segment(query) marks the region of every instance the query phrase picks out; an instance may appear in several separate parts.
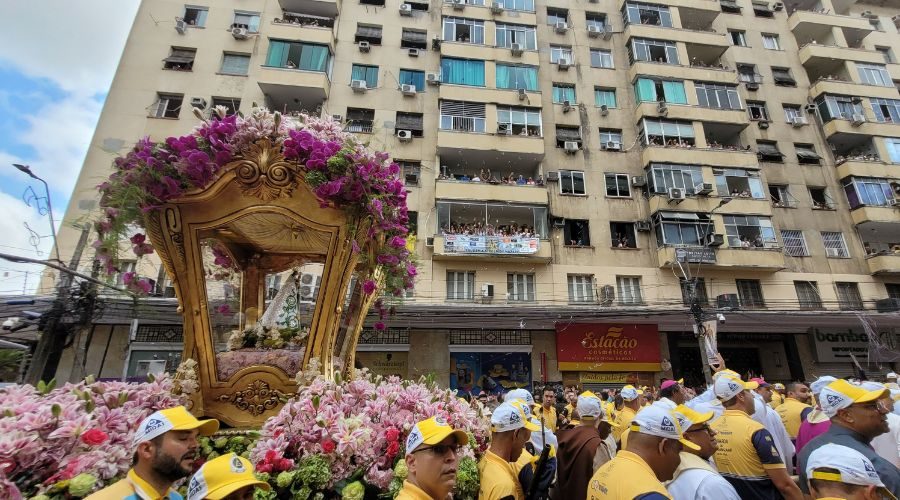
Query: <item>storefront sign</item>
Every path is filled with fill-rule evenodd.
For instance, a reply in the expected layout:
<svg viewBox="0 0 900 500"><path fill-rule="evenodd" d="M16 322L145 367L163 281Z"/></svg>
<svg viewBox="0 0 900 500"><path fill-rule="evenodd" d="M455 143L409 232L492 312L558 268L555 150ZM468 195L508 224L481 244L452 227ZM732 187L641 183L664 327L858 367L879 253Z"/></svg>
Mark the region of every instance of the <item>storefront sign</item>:
<svg viewBox="0 0 900 500"><path fill-rule="evenodd" d="M711 248L695 247L678 247L674 249L677 262L690 263L703 263L716 264L716 259L715 250Z"/></svg>
<svg viewBox="0 0 900 500"><path fill-rule="evenodd" d="M476 395L482 391L501 394L515 388L523 388L530 389L531 383L531 354L526 352L497 353L463 352L451 352L450 389L456 389L462 393L471 392Z"/></svg>
<svg viewBox="0 0 900 500"><path fill-rule="evenodd" d="M632 372L580 372L579 377L579 381L582 383L609 384L621 384L634 383L637 379L636 374Z"/></svg>
<svg viewBox="0 0 900 500"><path fill-rule="evenodd" d="M532 254L538 251L540 242L539 238L507 237L491 236L449 235L444 235L444 253L471 253L494 254Z"/></svg>
<svg viewBox="0 0 900 500"><path fill-rule="evenodd" d="M867 359L870 344L866 333L861 330L847 329L829 329L811 328L809 336L817 362L833 362L852 363L851 354L861 362ZM888 328L878 332L880 343L888 349L895 349L897 344L894 332Z"/></svg>
<svg viewBox="0 0 900 500"><path fill-rule="evenodd" d="M394 351L390 352L376 351L357 351L355 358L360 364L374 374L384 376L398 375L403 378L408 377L408 353L404 351Z"/></svg>
<svg viewBox="0 0 900 500"><path fill-rule="evenodd" d="M603 372L628 371L661 371L660 341L656 324L573 323L561 322L556 324L558 365L561 371L580 371Z"/></svg>

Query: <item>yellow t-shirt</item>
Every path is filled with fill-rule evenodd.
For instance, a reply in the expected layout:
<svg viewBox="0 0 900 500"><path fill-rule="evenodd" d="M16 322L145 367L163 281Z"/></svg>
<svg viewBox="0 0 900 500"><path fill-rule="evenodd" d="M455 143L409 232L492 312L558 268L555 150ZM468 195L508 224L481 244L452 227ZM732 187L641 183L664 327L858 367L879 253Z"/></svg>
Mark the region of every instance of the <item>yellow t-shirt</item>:
<svg viewBox="0 0 900 500"><path fill-rule="evenodd" d="M650 494L650 498L662 498L671 499L663 484L657 479L653 471L646 462L633 452L625 451L619 451L616 456L598 469L593 475L588 485L587 496L588 500L631 500Z"/></svg>
<svg viewBox="0 0 900 500"><path fill-rule="evenodd" d="M616 414L615 422L619 427L612 427L612 433L616 441L620 441L621 435L630 425L631 422L636 415L635 411L626 405Z"/></svg>
<svg viewBox="0 0 900 500"><path fill-rule="evenodd" d="M715 463L720 473L735 489L741 498L777 498L779 493L765 471L772 469L784 469L785 466L770 434L763 425L754 420L745 412L738 410L726 410L722 416L709 425L717 434L718 448L714 456Z"/></svg>
<svg viewBox="0 0 900 500"><path fill-rule="evenodd" d="M781 394L776 391L772 390L772 396L771 400L769 404L773 409L776 408L783 403L784 399L784 398Z"/></svg>
<svg viewBox="0 0 900 500"><path fill-rule="evenodd" d="M488 450L478 464L480 481L479 500L498 500L510 496L518 500L524 500L524 493L519 482L514 464L508 462L501 457Z"/></svg>
<svg viewBox="0 0 900 500"><path fill-rule="evenodd" d="M394 500L432 500L430 496L420 488L406 480L403 482L403 486Z"/></svg>
<svg viewBox="0 0 900 500"><path fill-rule="evenodd" d="M811 411L812 407L793 398L788 397L784 399L782 404L775 408L776 412L779 414L790 438L796 439L802 420L803 414L805 410Z"/></svg>
<svg viewBox="0 0 900 500"><path fill-rule="evenodd" d="M126 478L119 481L86 497L85 500L120 500L132 498L137 499L162 500L181 500L184 498L172 488L165 494L161 494L154 489L151 485L142 479L135 473L134 469L130 469L127 474Z"/></svg>
<svg viewBox="0 0 900 500"><path fill-rule="evenodd" d="M551 407L550 410L545 413L542 405L536 404L533 411L536 420L540 421L543 415L544 424L550 431L555 433L557 429L558 417L557 412L555 407Z"/></svg>

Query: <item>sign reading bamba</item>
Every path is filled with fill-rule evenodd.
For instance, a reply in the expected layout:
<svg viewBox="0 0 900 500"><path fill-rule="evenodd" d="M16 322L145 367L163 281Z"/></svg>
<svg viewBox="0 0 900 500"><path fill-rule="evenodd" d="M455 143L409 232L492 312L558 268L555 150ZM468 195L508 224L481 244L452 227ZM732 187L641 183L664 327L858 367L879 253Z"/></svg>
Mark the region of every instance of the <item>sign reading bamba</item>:
<svg viewBox="0 0 900 500"><path fill-rule="evenodd" d="M558 364L561 371L585 371L604 372L627 371L660 371L661 354L657 324L581 323L556 323Z"/></svg>

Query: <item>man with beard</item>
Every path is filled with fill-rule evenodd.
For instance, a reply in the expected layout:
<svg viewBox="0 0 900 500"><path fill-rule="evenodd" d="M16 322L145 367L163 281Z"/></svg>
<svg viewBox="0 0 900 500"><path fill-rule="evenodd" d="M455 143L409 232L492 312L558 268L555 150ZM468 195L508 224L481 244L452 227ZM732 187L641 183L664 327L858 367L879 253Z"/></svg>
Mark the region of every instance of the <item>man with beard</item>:
<svg viewBox="0 0 900 500"><path fill-rule="evenodd" d="M714 416L714 412L700 413L680 404L673 410L683 430L685 439L700 447L696 450L688 448L680 453L681 462L672 480L667 485L668 492L674 499L697 500L742 500L734 488L721 476L716 468L710 463L710 459L718 449L718 444L715 438L716 433L708 424Z"/></svg>
<svg viewBox="0 0 900 500"><path fill-rule="evenodd" d="M457 476L458 450L469 442L466 432L452 428L444 418L436 416L417 423L410 433L406 441L406 455L405 459L409 474L396 498L402 500L447 499L456 484Z"/></svg>
<svg viewBox="0 0 900 500"><path fill-rule="evenodd" d="M796 441L797 436L801 423L814 408L809 404L811 397L811 393L808 386L800 382L793 382L787 385L787 396L782 404L777 407L776 410L780 416L785 427L792 441Z"/></svg>
<svg viewBox="0 0 900 500"><path fill-rule="evenodd" d="M135 450L132 468L125 478L89 496L86 500L182 500L182 496L172 489L172 485L178 480L186 477L193 472L193 464L198 455L199 444L197 439L199 435L210 436L219 429L219 422L213 419L197 420L183 405L155 412L142 421L135 434L133 443Z"/></svg>

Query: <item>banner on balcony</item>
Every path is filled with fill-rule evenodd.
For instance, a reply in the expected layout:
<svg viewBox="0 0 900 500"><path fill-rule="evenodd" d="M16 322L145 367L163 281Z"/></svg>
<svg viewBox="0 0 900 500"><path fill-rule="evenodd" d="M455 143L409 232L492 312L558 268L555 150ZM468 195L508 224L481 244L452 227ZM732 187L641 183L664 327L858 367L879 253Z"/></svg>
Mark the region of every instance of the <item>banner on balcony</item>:
<svg viewBox="0 0 900 500"><path fill-rule="evenodd" d="M657 324L582 323L558 322L556 328L558 365L561 371L585 371L600 372L623 371L661 371L661 353Z"/></svg>
<svg viewBox="0 0 900 500"><path fill-rule="evenodd" d="M459 235L444 235L444 253L472 253L495 254L532 254L538 251L540 242L539 238Z"/></svg>

